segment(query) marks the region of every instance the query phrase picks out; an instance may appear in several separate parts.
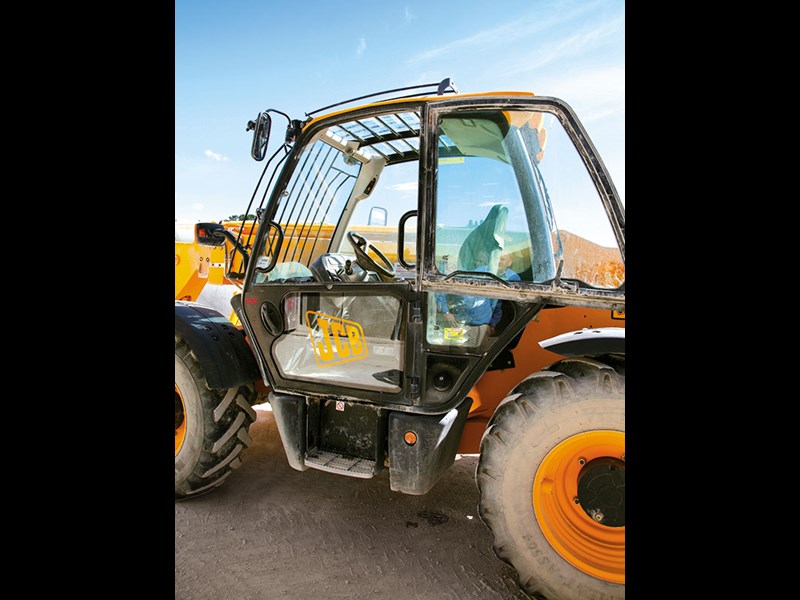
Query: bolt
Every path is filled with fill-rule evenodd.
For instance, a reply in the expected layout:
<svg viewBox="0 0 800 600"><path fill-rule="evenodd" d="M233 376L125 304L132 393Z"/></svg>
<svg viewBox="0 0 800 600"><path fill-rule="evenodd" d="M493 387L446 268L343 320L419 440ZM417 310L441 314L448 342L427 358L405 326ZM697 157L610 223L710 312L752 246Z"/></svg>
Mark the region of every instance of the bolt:
<svg viewBox="0 0 800 600"><path fill-rule="evenodd" d="M573 502L576 504L580 504L580 500L577 496L573 498Z"/></svg>
<svg viewBox="0 0 800 600"><path fill-rule="evenodd" d="M585 458L582 457L578 459L578 461L580 465L584 465L586 462Z"/></svg>
<svg viewBox="0 0 800 600"><path fill-rule="evenodd" d="M599 522L600 522L603 520L604 516L602 513L598 512L597 511L594 515L594 519Z"/></svg>

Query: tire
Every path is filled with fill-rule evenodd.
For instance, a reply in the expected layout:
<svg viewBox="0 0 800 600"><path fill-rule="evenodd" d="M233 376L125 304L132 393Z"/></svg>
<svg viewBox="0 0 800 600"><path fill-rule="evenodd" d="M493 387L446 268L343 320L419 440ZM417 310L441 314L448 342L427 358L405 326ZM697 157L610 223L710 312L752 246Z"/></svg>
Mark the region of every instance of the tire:
<svg viewBox="0 0 800 600"><path fill-rule="evenodd" d="M494 553L517 570L521 588L534 598L552 600L617 600L625 597L624 456L624 356L566 358L524 380L498 406L482 438L476 478L480 494L479 515L494 534Z"/></svg>
<svg viewBox="0 0 800 600"><path fill-rule="evenodd" d="M251 405L257 397L254 384L223 390L209 389L199 363L189 346L180 336L175 336L175 386L176 422L175 489L176 501L201 495L214 489L225 481L233 470L241 465L241 452L252 443L248 431L257 416Z"/></svg>

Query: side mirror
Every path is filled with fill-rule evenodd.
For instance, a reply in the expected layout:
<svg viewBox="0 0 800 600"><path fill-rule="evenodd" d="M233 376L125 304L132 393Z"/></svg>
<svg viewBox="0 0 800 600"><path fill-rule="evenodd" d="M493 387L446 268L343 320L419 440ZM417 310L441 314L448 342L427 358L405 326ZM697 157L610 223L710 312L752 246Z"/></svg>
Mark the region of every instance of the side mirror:
<svg viewBox="0 0 800 600"><path fill-rule="evenodd" d="M270 135L271 125L271 118L267 112L261 112L258 116L256 121L249 121L247 125L246 131L254 130L253 140L251 150L251 155L255 161L262 161L265 157Z"/></svg>
<svg viewBox="0 0 800 600"><path fill-rule="evenodd" d="M202 246L221 246L225 244L225 239L224 234L217 234L217 232L225 232L224 226L216 223L197 223L195 227L195 238L198 244Z"/></svg>

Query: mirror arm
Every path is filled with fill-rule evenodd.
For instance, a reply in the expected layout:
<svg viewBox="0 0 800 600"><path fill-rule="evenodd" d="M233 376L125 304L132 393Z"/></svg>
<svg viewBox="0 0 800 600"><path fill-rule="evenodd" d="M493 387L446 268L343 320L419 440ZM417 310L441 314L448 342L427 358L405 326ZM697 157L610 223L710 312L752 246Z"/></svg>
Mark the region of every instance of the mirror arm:
<svg viewBox="0 0 800 600"><path fill-rule="evenodd" d="M222 238L230 242L234 249L242 255L242 271L246 270L249 260L249 254L247 250L230 231L223 229L212 232L212 237ZM230 277L232 274L227 271L226 276Z"/></svg>

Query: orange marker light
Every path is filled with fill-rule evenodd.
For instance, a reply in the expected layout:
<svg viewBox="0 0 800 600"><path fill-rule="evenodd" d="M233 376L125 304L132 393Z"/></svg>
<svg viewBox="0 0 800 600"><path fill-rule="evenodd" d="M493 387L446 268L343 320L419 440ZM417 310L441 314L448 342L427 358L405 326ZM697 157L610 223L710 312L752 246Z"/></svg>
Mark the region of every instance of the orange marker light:
<svg viewBox="0 0 800 600"><path fill-rule="evenodd" d="M404 440L408 445L412 446L416 443L417 439L417 435L412 431L407 431L404 435Z"/></svg>

